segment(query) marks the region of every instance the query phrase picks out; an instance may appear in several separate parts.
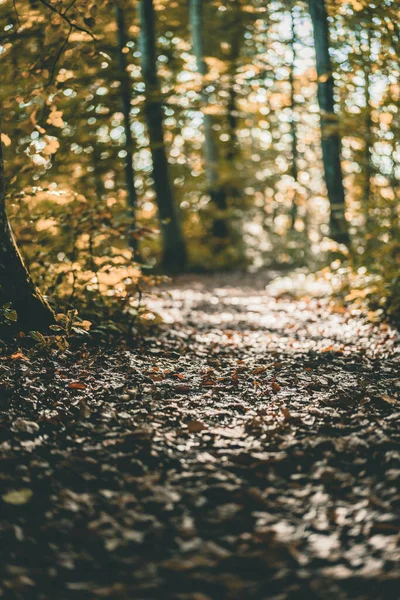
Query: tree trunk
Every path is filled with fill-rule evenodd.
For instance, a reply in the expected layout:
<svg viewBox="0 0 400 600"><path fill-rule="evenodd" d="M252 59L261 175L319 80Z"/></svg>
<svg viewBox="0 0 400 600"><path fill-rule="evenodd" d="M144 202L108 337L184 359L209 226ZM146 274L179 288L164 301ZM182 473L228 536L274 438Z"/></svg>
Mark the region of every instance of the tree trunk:
<svg viewBox="0 0 400 600"><path fill-rule="evenodd" d="M6 303L11 303L11 308L15 310L18 316L17 325L18 330L41 330L45 329L54 322L54 315L51 309L34 285L24 263L16 244L11 230L6 211L4 173L4 168L1 139L0 141L0 310Z"/></svg>
<svg viewBox="0 0 400 600"><path fill-rule="evenodd" d="M329 33L328 16L324 0L308 0L310 14L313 26L314 40L318 81L318 99L320 110L321 142L326 185L330 207L330 222L331 236L335 241L348 245L349 241L348 227L345 217L345 196L341 164L341 142L337 127L337 118L334 111L334 85L331 61L329 51Z"/></svg>
<svg viewBox="0 0 400 600"><path fill-rule="evenodd" d="M224 214L227 207L227 202L226 191L220 180L218 170L218 150L214 134L213 125L213 119L212 115L203 112L204 140L204 152L205 166L208 184L208 192L211 200L219 214L214 220L212 230L213 236L220 238L225 238L228 234L228 228ZM190 22L194 54L196 59L197 69L201 76L206 76L208 69L205 60L203 10L203 4L202 0L189 0ZM203 107L207 104L207 95L202 91L200 95Z"/></svg>
<svg viewBox="0 0 400 600"><path fill-rule="evenodd" d="M115 11L117 27L120 90L121 106L124 119L125 142L125 149L127 153L124 165L127 194L127 200L128 206L131 212L131 230L128 236L128 242L135 254L138 249L138 242L133 233L135 228L137 200L135 185L135 175L133 166L134 150L134 142L131 129L130 117L131 101L131 88L129 76L127 69L127 63L125 51L127 41L124 14L123 9L117 4L115 4Z"/></svg>
<svg viewBox="0 0 400 600"><path fill-rule="evenodd" d="M169 169L164 139L163 124L163 111L160 85L157 72L157 63L155 41L155 31L154 22L155 18L153 0L140 0L139 6L140 26L140 41L142 72L146 92L145 103L145 113L153 165L153 177L162 234L163 248L162 265L169 270L180 270L186 265L186 250L177 208L174 199L173 191L169 176Z"/></svg>
<svg viewBox="0 0 400 600"><path fill-rule="evenodd" d="M295 94L294 75L294 71L296 55L295 51L296 33L295 28L294 5L293 2L290 10L291 26L291 38L290 42L291 52L291 62L289 68L290 101L291 117L292 156L291 171L291 175L293 179L294 188L291 209L290 211L291 223L292 228L294 228L297 216L297 203L298 169L297 131L295 118L296 108Z"/></svg>
<svg viewBox="0 0 400 600"><path fill-rule="evenodd" d="M364 198L366 217L366 224L367 236L371 235L372 225L369 211L371 207L371 180L373 172L372 165L372 150L371 146L372 138L372 113L370 93L370 73L371 71L369 62L371 57L371 30L367 27L368 45L367 55L365 58L364 70L365 86L365 99L366 109L364 146L364 166L365 170L364 175Z"/></svg>
<svg viewBox="0 0 400 600"><path fill-rule="evenodd" d="M397 174L399 169L399 165L395 157L397 152L398 144L396 138L396 134L395 131L391 142L392 152L392 164L390 180L394 196L392 211L392 218L393 222L399 225L398 220L398 210L400 206L400 185L399 178Z"/></svg>
<svg viewBox="0 0 400 600"><path fill-rule="evenodd" d="M227 118L230 138L227 159L233 162L236 156L239 146L237 134L238 119L237 115L236 98L237 94L235 89L237 65L240 54L242 35L243 37L243 25L240 0L236 0L234 7L235 13L235 18L231 28L230 53L229 57L230 69L229 93L227 111Z"/></svg>
<svg viewBox="0 0 400 600"><path fill-rule="evenodd" d="M234 21L230 27L229 82L227 110L227 120L229 137L228 148L225 157L228 167L230 175L230 180L228 190L230 197L235 200L238 200L242 194L243 185L240 184L240 177L238 173L240 166L236 161L239 153L239 142L237 133L238 125L236 77L243 33L243 23L240 0L235 0L234 9Z"/></svg>

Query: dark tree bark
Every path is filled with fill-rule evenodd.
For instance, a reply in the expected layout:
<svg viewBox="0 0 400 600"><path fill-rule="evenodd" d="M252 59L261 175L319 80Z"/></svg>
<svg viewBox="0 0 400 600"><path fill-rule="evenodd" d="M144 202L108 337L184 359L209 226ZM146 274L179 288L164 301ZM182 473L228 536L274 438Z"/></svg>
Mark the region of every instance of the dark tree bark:
<svg viewBox="0 0 400 600"><path fill-rule="evenodd" d="M365 90L366 115L365 122L365 136L364 141L365 145L364 150L364 167L365 171L364 176L364 198L366 213L366 219L367 233L370 233L371 227L369 211L371 200L371 179L373 174L372 161L372 129L373 125L372 120L372 113L370 93L370 78L371 70L370 66L371 52L371 30L367 27L367 44L368 48L364 66Z"/></svg>
<svg viewBox="0 0 400 600"><path fill-rule="evenodd" d="M124 119L125 142L125 149L127 153L124 164L126 186L127 192L127 201L131 214L132 219L131 230L128 240L129 244L135 253L138 249L138 242L133 233L135 226L136 218L137 196L135 186L135 176L133 164L134 154L134 142L131 129L130 115L131 101L131 88L129 76L127 69L126 55L124 51L127 41L124 13L123 9L117 4L115 4L115 11L117 27L120 90L121 106Z"/></svg>
<svg viewBox="0 0 400 600"><path fill-rule="evenodd" d="M41 330L45 329L54 322L54 315L51 309L34 285L24 263L16 244L11 230L6 211L4 173L4 168L1 139L0 142L0 308L9 302L18 315L17 330Z"/></svg>
<svg viewBox="0 0 400 600"><path fill-rule="evenodd" d="M237 94L235 85L236 81L237 65L240 54L242 37L243 37L243 24L240 0L236 0L233 9L235 12L234 22L230 28L230 52L229 56L230 68L230 72L229 93L227 109L227 118L230 138L229 149L227 155L227 159L233 162L236 156L239 147L237 133L238 120L237 111Z"/></svg>
<svg viewBox="0 0 400 600"><path fill-rule="evenodd" d="M393 135L391 146L392 146L392 164L390 180L394 196L392 211L392 218L393 222L398 222L398 207L400 204L400 183L399 178L397 174L399 169L399 164L395 158L399 146L395 135Z"/></svg>
<svg viewBox="0 0 400 600"><path fill-rule="evenodd" d="M212 232L215 237L223 238L228 235L228 227L225 218L223 214L227 207L227 201L226 190L224 186L220 181L218 169L219 162L218 151L213 128L213 116L203 112L204 138L204 152L205 166L208 183L208 191L211 201L220 214L214 219ZM200 74L204 77L208 71L207 65L205 59L203 9L203 0L189 0L190 24L192 36L193 50L196 59L197 69ZM203 91L201 94L201 101L204 107L208 100L206 95Z"/></svg>
<svg viewBox="0 0 400 600"><path fill-rule="evenodd" d="M239 156L239 142L237 133L238 127L237 95L236 84L236 77L244 30L243 18L240 0L236 0L232 8L234 16L233 22L229 27L230 52L229 55L229 81L227 111L227 120L229 137L228 148L225 157L231 175L229 184L227 190L231 198L237 201L242 195L243 186L240 182L240 164L237 160Z"/></svg>
<svg viewBox="0 0 400 600"><path fill-rule="evenodd" d="M331 236L335 241L348 245L349 241L348 227L345 217L345 195L341 163L341 142L337 127L337 118L334 111L334 85L331 60L329 52L329 31L328 16L324 0L308 0L310 14L313 26L314 40L318 81L318 99L320 110L321 142L326 185L330 204L330 224Z"/></svg>
<svg viewBox="0 0 400 600"><path fill-rule="evenodd" d="M291 52L291 61L289 69L290 100L291 118L292 155L291 174L294 184L294 190L290 215L292 228L294 228L297 215L297 195L298 173L298 161L297 138L297 131L295 118L296 110L294 69L296 56L295 48L296 38L294 7L294 3L293 2L290 11L291 23L291 38L290 42Z"/></svg>
<svg viewBox="0 0 400 600"><path fill-rule="evenodd" d="M163 252L162 261L163 267L169 270L180 270L186 265L186 250L177 208L175 204L173 190L169 176L169 169L164 139L163 122L163 112L161 90L157 72L157 65L155 31L155 16L153 0L140 0L139 6L140 26L140 41L142 72L146 90L145 99L145 113L153 165L153 177L161 226L163 245Z"/></svg>

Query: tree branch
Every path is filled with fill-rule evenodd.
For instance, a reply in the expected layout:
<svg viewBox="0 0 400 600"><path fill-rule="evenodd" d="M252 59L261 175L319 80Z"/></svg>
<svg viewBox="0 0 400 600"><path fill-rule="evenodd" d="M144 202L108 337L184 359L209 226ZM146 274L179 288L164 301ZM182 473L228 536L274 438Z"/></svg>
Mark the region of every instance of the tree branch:
<svg viewBox="0 0 400 600"><path fill-rule="evenodd" d="M16 0L13 0L13 6L16 18L17 25L17 29L21 28L20 27L20 19L18 11L16 4Z"/></svg>
<svg viewBox="0 0 400 600"><path fill-rule="evenodd" d="M85 33L91 37L93 41L97 42L97 39L91 31L86 28L79 25L72 21L65 13L67 11L61 12L58 10L51 4L46 0L39 0L42 4L61 17L70 27L79 31ZM69 6L67 9L68 10Z"/></svg>
<svg viewBox="0 0 400 600"><path fill-rule="evenodd" d="M69 27L69 31L66 38L63 43L60 47L58 51L52 66L52 68L50 76L48 83L46 87L50 86L53 82L56 68L58 61L60 58L69 41L69 39L73 29L72 23Z"/></svg>

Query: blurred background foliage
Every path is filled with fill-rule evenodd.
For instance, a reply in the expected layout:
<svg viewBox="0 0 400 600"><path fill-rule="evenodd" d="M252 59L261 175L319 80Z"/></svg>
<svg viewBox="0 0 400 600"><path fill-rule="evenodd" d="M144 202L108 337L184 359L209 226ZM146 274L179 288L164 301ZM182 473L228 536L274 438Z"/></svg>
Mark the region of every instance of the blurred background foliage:
<svg viewBox="0 0 400 600"><path fill-rule="evenodd" d="M321 140L313 32L307 1L211 0L202 3L203 74L193 45L193 25L187 0L154 0L154 49L158 81L143 81L143 52L151 54L137 0L95 2L90 0L4 0L0 2L1 116L8 191L8 212L16 238L35 282L60 308L76 306L84 317L114 319L118 311L132 320L154 318L141 304L141 295L168 267L163 260L161 229L170 227L167 219L159 221L153 152L165 148L178 228L182 229L187 254L186 269L197 271L240 268L321 268L332 262L331 274L342 282L343 297L369 303L372 310L400 318L399 178L400 174L400 18L397 0L328 0L330 47L335 88L336 127L342 139L342 164L351 247L345 250L329 238L329 210L321 154ZM150 140L146 109L162 105L163 140ZM213 202L213 186L225 203ZM207 165L207 148L216 155ZM216 223L223 223L223 234L218 233Z"/></svg>

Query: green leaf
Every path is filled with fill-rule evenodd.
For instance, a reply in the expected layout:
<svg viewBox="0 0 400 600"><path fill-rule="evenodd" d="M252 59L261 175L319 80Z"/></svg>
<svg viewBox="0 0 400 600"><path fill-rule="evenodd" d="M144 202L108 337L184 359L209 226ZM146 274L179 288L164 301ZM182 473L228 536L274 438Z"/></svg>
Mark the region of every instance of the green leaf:
<svg viewBox="0 0 400 600"><path fill-rule="evenodd" d="M14 309L6 308L3 310L4 317L9 321L15 322L18 320L18 316L16 311Z"/></svg>
<svg viewBox="0 0 400 600"><path fill-rule="evenodd" d="M40 332L36 331L29 331L29 336L36 341L37 341L40 343L46 343L46 339L45 338Z"/></svg>

